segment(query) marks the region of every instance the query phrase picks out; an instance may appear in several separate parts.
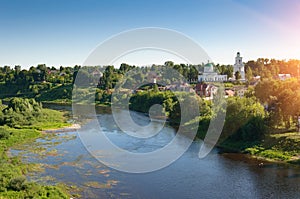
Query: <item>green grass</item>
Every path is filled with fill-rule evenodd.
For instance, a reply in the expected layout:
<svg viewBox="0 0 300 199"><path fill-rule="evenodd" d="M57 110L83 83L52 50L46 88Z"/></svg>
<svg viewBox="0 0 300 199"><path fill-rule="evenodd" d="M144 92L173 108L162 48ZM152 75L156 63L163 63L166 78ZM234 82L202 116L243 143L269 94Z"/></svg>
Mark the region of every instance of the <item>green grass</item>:
<svg viewBox="0 0 300 199"><path fill-rule="evenodd" d="M270 134L266 136L265 140L258 145L246 148L245 149L244 151L251 154L256 156L261 157L272 160L288 162L291 162L295 164L300 164L299 158L300 156L300 134L297 132L288 132L286 133L282 133Z"/></svg>
<svg viewBox="0 0 300 199"><path fill-rule="evenodd" d="M6 127L0 127L0 131L4 132L5 131L9 133L10 134L8 138L6 139L0 139L0 148L1 154L4 152L10 147L16 144L19 144L33 140L40 136L40 132L36 130L28 129L17 129Z"/></svg>
<svg viewBox="0 0 300 199"><path fill-rule="evenodd" d="M266 149L268 150L264 150L257 154L260 156L270 159L275 160L286 161L291 159L291 154L289 152L279 151L272 149Z"/></svg>
<svg viewBox="0 0 300 199"><path fill-rule="evenodd" d="M40 169L38 164L24 164L19 157L10 157L6 154L9 148L23 144L32 142L36 139L42 136L41 130L64 127L69 125L65 121L64 113L48 109L43 109L43 116L37 119L29 126L20 126L16 128L12 128L7 126L0 126L0 199L5 198L51 198L55 199L66 198L71 198L65 185L43 185L32 182L28 182L25 175L29 172L36 171Z"/></svg>
<svg viewBox="0 0 300 199"><path fill-rule="evenodd" d="M60 112L55 110L47 109L43 109L42 112L42 117L39 118L30 125L26 126L23 125L22 127L20 126L16 128L27 129L45 130L48 129L56 129L66 127L71 125L67 123L66 124L66 119L63 112Z"/></svg>
<svg viewBox="0 0 300 199"><path fill-rule="evenodd" d="M235 152L247 153L252 155L256 157L266 159L272 161L279 161L296 164L300 165L300 132L282 132L280 133L266 134L264 139L260 142L247 142L237 141L232 139L228 139L223 142L219 144L220 148L224 149L224 151Z"/></svg>

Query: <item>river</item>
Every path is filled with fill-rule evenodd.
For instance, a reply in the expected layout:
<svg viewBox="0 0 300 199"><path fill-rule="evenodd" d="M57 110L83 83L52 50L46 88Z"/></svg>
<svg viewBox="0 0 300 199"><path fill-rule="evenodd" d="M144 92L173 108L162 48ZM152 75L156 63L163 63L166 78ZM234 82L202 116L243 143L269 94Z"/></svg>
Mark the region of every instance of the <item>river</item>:
<svg viewBox="0 0 300 199"><path fill-rule="evenodd" d="M49 153L42 155L30 150L21 150L14 149L10 152L15 155L22 154L23 160L29 162L42 163L45 170L41 173L36 173L30 177L32 180L49 183L62 182L80 187L81 198L143 198L147 199L154 198L171 198L176 199L189 198L300 198L300 168L295 166L290 165L265 162L263 167L257 166L261 161L252 158L246 155L226 153L219 153L218 149L214 149L208 156L203 159L198 159L198 154L201 141L194 141L186 153L176 161L167 167L157 171L143 174L130 174L112 169L100 163L88 153L78 136L76 132L66 132L47 139L38 139L36 142L37 146L44 145ZM117 145L125 149L132 150L136 152L144 152L151 151L164 146L167 143L175 136L175 130L166 124L161 133L148 139L140 140L135 140L130 136L117 129L112 122L112 115L107 111L98 111L98 118L105 134ZM147 121L148 117L138 114L137 120Z"/></svg>

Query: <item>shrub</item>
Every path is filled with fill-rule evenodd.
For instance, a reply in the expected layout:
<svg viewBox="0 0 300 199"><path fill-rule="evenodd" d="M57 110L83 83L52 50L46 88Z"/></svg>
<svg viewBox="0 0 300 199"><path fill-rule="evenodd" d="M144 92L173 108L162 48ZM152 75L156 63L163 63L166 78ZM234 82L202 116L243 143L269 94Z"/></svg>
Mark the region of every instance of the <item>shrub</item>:
<svg viewBox="0 0 300 199"><path fill-rule="evenodd" d="M0 115L0 125L7 125L11 127L15 127L25 125L30 125L33 120L42 116L42 107L41 103L36 102L34 99L28 99L14 98L12 99L11 99L7 107L7 108L4 109Z"/></svg>
<svg viewBox="0 0 300 199"><path fill-rule="evenodd" d="M24 189L24 184L26 180L24 176L20 176L18 177L12 178L9 183L8 188L15 191L22 191L20 190Z"/></svg>
<svg viewBox="0 0 300 199"><path fill-rule="evenodd" d="M260 117L254 117L250 119L250 120L247 124L243 126L241 130L242 130L242 140L247 141L258 141L262 139L263 139L264 135L266 131L266 128L263 119Z"/></svg>
<svg viewBox="0 0 300 199"><path fill-rule="evenodd" d="M264 107L254 98L247 98L231 97L233 98L228 98L227 103L227 109L225 123L222 134L222 139L232 138L238 141L254 141L258 140L262 138L265 132L265 127L264 123L265 113Z"/></svg>
<svg viewBox="0 0 300 199"><path fill-rule="evenodd" d="M11 132L7 131L5 128L1 127L0 128L0 140L3 139L8 139L11 134Z"/></svg>

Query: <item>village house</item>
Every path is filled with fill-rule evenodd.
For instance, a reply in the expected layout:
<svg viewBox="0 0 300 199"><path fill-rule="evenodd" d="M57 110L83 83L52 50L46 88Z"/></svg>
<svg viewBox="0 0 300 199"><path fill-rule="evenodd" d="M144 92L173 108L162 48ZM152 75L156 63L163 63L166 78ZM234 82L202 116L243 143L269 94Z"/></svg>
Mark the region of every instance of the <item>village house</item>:
<svg viewBox="0 0 300 199"><path fill-rule="evenodd" d="M167 90L176 91L191 92L194 92L194 89L187 83L183 83L179 84L179 83L177 84L168 85L164 88Z"/></svg>
<svg viewBox="0 0 300 199"><path fill-rule="evenodd" d="M195 88L195 92L201 97L212 97L215 93L216 95L216 93L218 89L217 87L211 84L202 83L198 83Z"/></svg>
<svg viewBox="0 0 300 199"><path fill-rule="evenodd" d="M231 97L235 96L235 92L234 91L230 89L226 89L225 92L225 98Z"/></svg>
<svg viewBox="0 0 300 199"><path fill-rule="evenodd" d="M282 81L286 80L291 78L291 75L289 74L278 74L278 79Z"/></svg>
<svg viewBox="0 0 300 199"><path fill-rule="evenodd" d="M235 95L236 96L240 97L244 97L245 93L247 89L246 87L242 86L237 86L239 87L234 87Z"/></svg>

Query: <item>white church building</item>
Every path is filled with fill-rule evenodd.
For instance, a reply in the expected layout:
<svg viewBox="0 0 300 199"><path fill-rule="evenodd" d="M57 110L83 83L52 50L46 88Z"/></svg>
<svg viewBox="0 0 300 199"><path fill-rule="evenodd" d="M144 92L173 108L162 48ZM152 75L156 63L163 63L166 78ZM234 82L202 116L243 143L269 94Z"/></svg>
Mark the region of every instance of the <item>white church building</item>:
<svg viewBox="0 0 300 199"><path fill-rule="evenodd" d="M220 75L216 72L214 71L214 67L212 63L207 63L204 67L204 71L198 75L198 82L222 82L230 80L235 80L235 76L236 72L239 72L241 76L240 82L241 81L246 81L245 74L245 67L243 62L242 61L242 57L240 56L240 52L237 52L237 56L235 58L235 63L233 66L233 78L230 78L228 79L227 75Z"/></svg>
<svg viewBox="0 0 300 199"><path fill-rule="evenodd" d="M240 78L241 81L246 81L245 74L244 63L242 61L242 57L240 56L240 52L237 52L237 55L235 59L235 63L233 67L233 78L235 81L235 76L236 72L239 72L241 76L241 80Z"/></svg>
<svg viewBox="0 0 300 199"><path fill-rule="evenodd" d="M227 81L227 75L220 75L216 72L214 71L214 67L212 63L209 63L204 66L204 72L199 74L198 77L198 82L222 82Z"/></svg>

